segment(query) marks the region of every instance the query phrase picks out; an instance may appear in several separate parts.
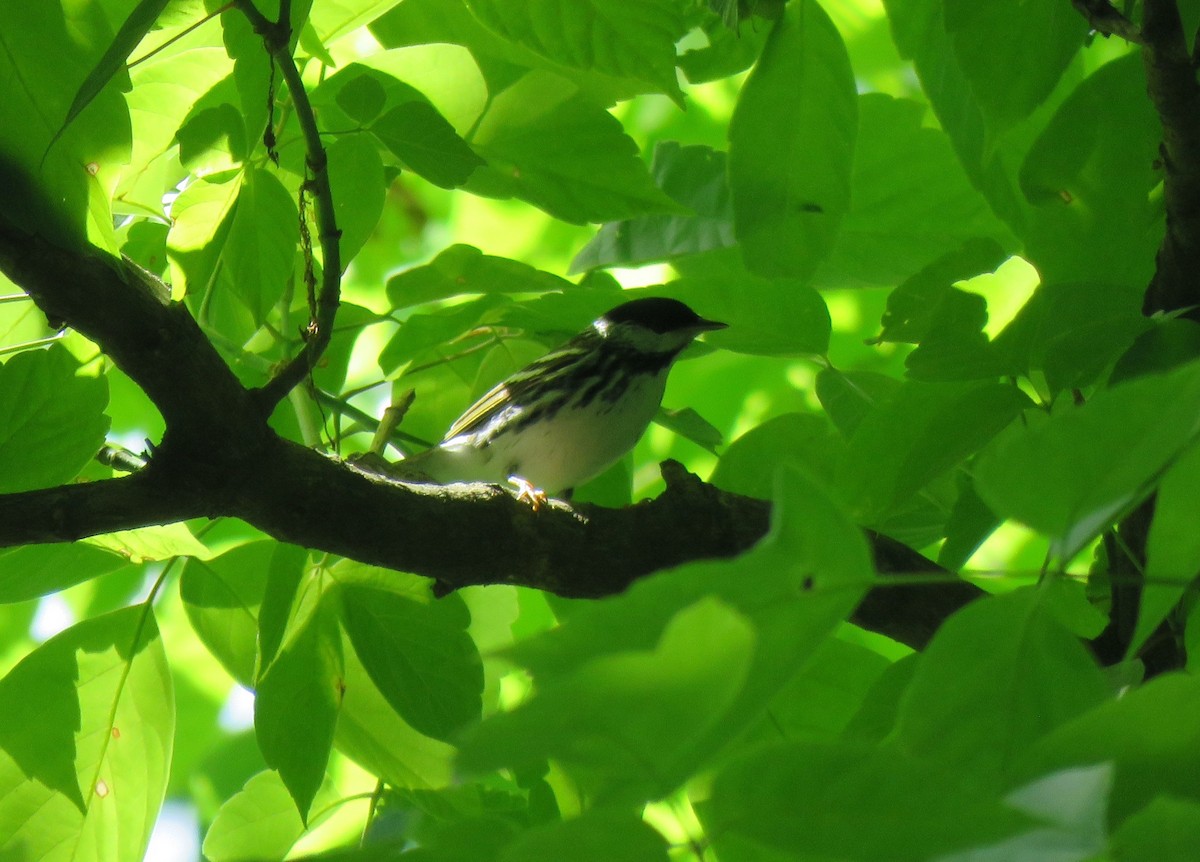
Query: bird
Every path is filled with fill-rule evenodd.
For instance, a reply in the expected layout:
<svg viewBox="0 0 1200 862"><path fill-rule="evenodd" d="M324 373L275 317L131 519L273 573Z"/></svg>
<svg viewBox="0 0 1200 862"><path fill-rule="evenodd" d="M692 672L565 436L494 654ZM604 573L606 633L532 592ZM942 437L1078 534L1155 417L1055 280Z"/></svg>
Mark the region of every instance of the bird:
<svg viewBox="0 0 1200 862"><path fill-rule="evenodd" d="M579 334L500 382L475 402L453 422L439 444L395 465L411 477L439 484L474 482L514 486L518 497L537 509L550 496L565 494L603 472L633 448L659 408L671 366L683 350L700 334L725 328L726 324L701 317L682 301L660 297L646 297L625 302L604 313Z"/></svg>

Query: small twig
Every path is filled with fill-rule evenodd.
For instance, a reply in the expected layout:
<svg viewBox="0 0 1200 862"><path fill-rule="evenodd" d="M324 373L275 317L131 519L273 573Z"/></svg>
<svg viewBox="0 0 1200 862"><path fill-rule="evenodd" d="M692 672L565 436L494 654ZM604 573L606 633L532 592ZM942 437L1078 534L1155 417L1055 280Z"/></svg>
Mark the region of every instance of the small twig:
<svg viewBox="0 0 1200 862"><path fill-rule="evenodd" d="M391 405L386 409L376 431L369 451L378 455L382 455L393 435L414 401L416 396L415 389L409 389L403 394L398 402Z"/></svg>
<svg viewBox="0 0 1200 862"><path fill-rule="evenodd" d="M307 168L315 203L318 237L323 259L322 280L316 303L316 312L310 324L311 334L298 354L268 383L253 393L263 415L269 415L279 401L309 373L329 344L340 299L341 261L339 243L341 232L337 226L333 197L328 174L327 155L322 143L314 112L298 68L290 51L291 22L284 16L279 22L271 22L248 0L234 0L237 7L247 17L280 71L290 96L305 143ZM284 15L289 13L290 2L281 4Z"/></svg>
<svg viewBox="0 0 1200 862"><path fill-rule="evenodd" d="M11 345L0 347L0 355L15 353L46 346L63 338L62 333L56 333L56 334L43 338Z"/></svg>
<svg viewBox="0 0 1200 862"><path fill-rule="evenodd" d="M144 468L148 463L146 459L122 447L112 444L105 444L99 451L96 457L99 462L116 470L128 473L134 473Z"/></svg>
<svg viewBox="0 0 1200 862"><path fill-rule="evenodd" d="M1145 44L1142 34L1135 24L1118 10L1107 0L1072 0L1072 5L1084 16L1092 30L1107 36L1117 36L1131 43L1140 45Z"/></svg>

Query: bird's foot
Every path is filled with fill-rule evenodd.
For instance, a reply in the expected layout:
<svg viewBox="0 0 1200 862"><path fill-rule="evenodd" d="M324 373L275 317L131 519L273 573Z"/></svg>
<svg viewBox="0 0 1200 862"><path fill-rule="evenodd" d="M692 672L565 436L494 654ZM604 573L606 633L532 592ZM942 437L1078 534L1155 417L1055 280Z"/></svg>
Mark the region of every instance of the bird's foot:
<svg viewBox="0 0 1200 862"><path fill-rule="evenodd" d="M547 502L548 497L545 491L535 486L523 477L513 475L508 478L508 483L515 487L517 500L528 504L536 512Z"/></svg>

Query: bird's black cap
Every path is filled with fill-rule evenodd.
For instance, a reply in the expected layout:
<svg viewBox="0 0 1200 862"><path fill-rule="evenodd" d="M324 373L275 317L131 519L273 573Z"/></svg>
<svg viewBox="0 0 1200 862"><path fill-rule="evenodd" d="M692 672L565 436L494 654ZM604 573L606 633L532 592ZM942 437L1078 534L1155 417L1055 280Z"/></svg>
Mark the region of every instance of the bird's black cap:
<svg viewBox="0 0 1200 862"><path fill-rule="evenodd" d="M646 328L658 333L664 333L685 330L707 331L725 328L726 324L701 318L687 304L674 299L659 297L646 297L624 303L605 313L602 319L611 324L632 323Z"/></svg>

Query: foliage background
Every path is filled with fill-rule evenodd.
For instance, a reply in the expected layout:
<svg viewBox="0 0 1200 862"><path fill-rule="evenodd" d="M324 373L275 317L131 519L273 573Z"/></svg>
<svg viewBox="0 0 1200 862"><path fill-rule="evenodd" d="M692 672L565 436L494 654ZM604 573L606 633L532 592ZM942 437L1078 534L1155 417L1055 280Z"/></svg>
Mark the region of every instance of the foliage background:
<svg viewBox="0 0 1200 862"><path fill-rule="evenodd" d="M1164 218L1192 167L1163 150L1155 63L1168 49L1099 36L1066 0L758 0L737 5L670 0L505 3L500 0L320 0L291 6L293 53L323 136L345 271L334 337L315 371L270 416L279 435L344 455L367 450L384 407L413 387L418 398L392 443L408 451L434 439L471 399L638 288L679 297L729 325L673 371L665 413L630 458L576 497L614 507L660 492L657 462L674 457L728 492L774 501L770 535L738 559L693 562L602 600L571 600L509 583L469 587L435 601L428 579L281 543L237 518L202 519L102 534L72 545L6 540L0 573L0 859L141 859L164 798L194 814L207 860L274 859L336 850L339 859L489 860L1190 859L1200 833L1200 774L1191 582L1197 570L1197 332L1186 301L1162 302ZM298 202L307 160L296 103L252 24L277 4L102 1L0 5L2 226L49 239L69 258L92 245L160 275L246 387L262 387L301 346L310 316ZM95 344L28 301L20 242L0 256L13 287L0 306L0 491L22 506L25 491L113 476L93 455L105 441L149 452L169 428L147 394ZM930 558L923 578L935 591L963 574L991 594L947 619L922 651L844 622L878 577L862 527L900 539ZM1127 10L1137 27L1176 3L1150 0ZM444 518L437 534L397 540L460 542L460 525ZM317 280L329 250L309 212ZM1200 7L1184 2L1181 32L1195 33Z"/></svg>

